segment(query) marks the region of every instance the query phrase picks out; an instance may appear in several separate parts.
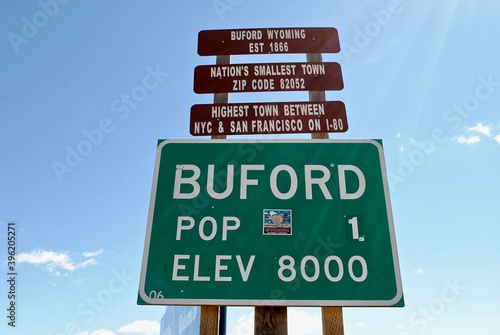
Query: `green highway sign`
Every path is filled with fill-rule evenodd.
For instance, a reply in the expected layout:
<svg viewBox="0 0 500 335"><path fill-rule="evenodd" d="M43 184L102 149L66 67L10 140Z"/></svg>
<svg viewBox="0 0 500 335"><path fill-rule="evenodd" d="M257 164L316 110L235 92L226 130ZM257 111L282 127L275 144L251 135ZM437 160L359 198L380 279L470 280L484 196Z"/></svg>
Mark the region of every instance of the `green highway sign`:
<svg viewBox="0 0 500 335"><path fill-rule="evenodd" d="M325 306L402 306L403 296L384 158L381 142L373 140L165 140L158 144L139 290L138 303L158 305Z"/></svg>

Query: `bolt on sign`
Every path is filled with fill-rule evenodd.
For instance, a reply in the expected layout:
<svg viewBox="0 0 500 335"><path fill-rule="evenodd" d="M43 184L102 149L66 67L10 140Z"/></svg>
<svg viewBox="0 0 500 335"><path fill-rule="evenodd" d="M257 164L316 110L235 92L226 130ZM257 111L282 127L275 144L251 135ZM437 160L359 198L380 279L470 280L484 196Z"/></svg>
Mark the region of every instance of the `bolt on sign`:
<svg viewBox="0 0 500 335"><path fill-rule="evenodd" d="M165 140L158 146L139 289L138 304L166 305L325 306L393 306L402 304L402 289L385 166L381 142L370 140L280 140L259 141L238 140Z"/></svg>
<svg viewBox="0 0 500 335"><path fill-rule="evenodd" d="M312 133L331 132L346 132L348 128L345 106L342 101L320 101L316 102L289 102L218 104L200 104L191 106L190 123L190 133L194 136L229 135L256 134Z"/></svg>
<svg viewBox="0 0 500 335"><path fill-rule="evenodd" d="M225 55L250 54L272 54L295 53L338 53L340 50L339 38L337 29L333 28L269 28L267 29L244 29L222 30L210 30L200 31L198 35L198 54L202 56Z"/></svg>
<svg viewBox="0 0 500 335"><path fill-rule="evenodd" d="M197 93L226 93L249 92L282 91L308 91L339 90L343 89L343 82L340 64L333 62L323 62L321 63L279 63L212 65L203 65L195 67L194 76L194 91Z"/></svg>

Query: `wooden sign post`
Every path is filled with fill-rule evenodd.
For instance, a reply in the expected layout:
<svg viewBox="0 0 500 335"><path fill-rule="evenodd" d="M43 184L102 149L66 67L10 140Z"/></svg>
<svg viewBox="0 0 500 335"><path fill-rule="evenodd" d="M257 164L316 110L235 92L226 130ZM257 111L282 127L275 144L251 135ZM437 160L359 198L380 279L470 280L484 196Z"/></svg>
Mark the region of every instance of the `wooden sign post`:
<svg viewBox="0 0 500 335"><path fill-rule="evenodd" d="M258 307L255 307L254 328L254 334L265 335L287 335L287 307L277 306L262 306Z"/></svg>
<svg viewBox="0 0 500 335"><path fill-rule="evenodd" d="M343 320L342 307L322 307L322 315L323 335L344 335L343 324ZM326 101L326 95L325 91L309 91L309 101ZM322 54L307 54L307 62L316 63L322 62ZM312 139L328 139L330 134L326 133L314 133L310 135Z"/></svg>
<svg viewBox="0 0 500 335"><path fill-rule="evenodd" d="M219 306L201 306L200 327L200 335L219 335Z"/></svg>
<svg viewBox="0 0 500 335"><path fill-rule="evenodd" d="M226 308L222 306L201 306L201 312L200 335L219 335L219 331L221 319L221 308ZM214 93L214 104L227 104L229 100L229 93ZM216 57L216 65L223 65L230 64L230 55L220 55ZM226 139L226 135L215 135L210 137L213 139ZM222 318L224 323L226 318Z"/></svg>

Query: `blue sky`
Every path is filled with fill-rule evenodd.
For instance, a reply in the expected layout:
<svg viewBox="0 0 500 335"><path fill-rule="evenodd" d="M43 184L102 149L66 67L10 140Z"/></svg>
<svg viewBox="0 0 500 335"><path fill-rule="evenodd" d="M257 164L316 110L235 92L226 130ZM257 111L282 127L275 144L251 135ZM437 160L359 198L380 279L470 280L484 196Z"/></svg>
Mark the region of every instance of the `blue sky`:
<svg viewBox="0 0 500 335"><path fill-rule="evenodd" d="M341 63L345 89L327 93L327 99L345 102L349 124L349 132L329 135L336 139L383 139L406 306L402 308L344 308L345 334L483 334L497 334L500 264L498 202L500 154L500 45L493 36L500 30L500 4L494 0L474 1L455 0L436 1L274 1L222 0L174 1L107 1L32 0L20 2L4 1L0 3L0 250L3 278L0 287L0 305L5 315L7 306L7 224L14 221L17 234L17 328L9 327L3 315L0 330L1 334L76 334L80 335L157 334L164 307L135 305L158 138L194 139L189 133L189 109L194 104L213 102L210 94L198 95L193 92L193 72L196 65L215 64L215 57L197 56L197 33L204 29L299 27L336 27L339 32L342 52L323 56L323 60ZM319 309L289 308L290 334L320 334ZM230 95L231 102L307 100L307 92ZM253 308L229 309L228 332L245 335ZM233 56L231 62L305 62L305 55L276 55L272 56ZM142 99L127 102L126 96L141 86L147 88ZM270 138L307 138L307 135L270 136ZM71 151L81 149L86 156L73 157Z"/></svg>

